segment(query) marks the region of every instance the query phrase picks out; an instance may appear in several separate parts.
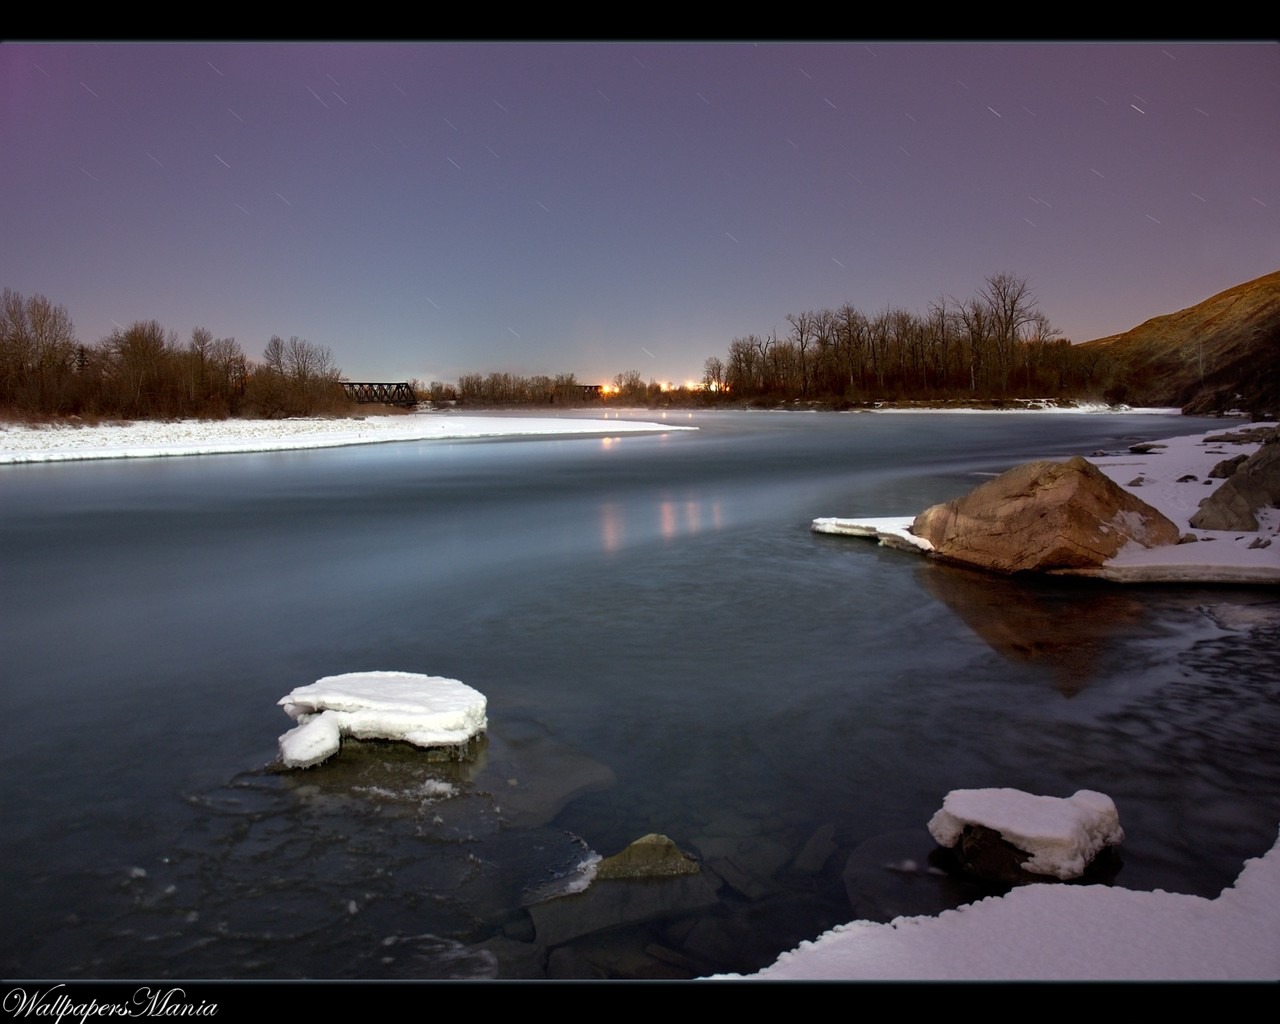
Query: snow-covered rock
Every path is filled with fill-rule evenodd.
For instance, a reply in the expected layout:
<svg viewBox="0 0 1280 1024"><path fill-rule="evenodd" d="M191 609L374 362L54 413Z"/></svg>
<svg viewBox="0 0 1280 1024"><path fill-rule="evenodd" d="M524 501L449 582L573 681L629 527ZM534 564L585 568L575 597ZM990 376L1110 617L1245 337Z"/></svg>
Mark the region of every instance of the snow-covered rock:
<svg viewBox="0 0 1280 1024"><path fill-rule="evenodd" d="M1064 880L1078 878L1103 847L1122 843L1124 836L1114 802L1106 794L1084 789L1067 798L1033 795L1014 788L955 790L947 794L942 807L927 824L932 837L942 846L953 847L959 842L966 826L980 826L999 833L1004 840L1028 855L1021 867L1034 874L1051 875Z"/></svg>
<svg viewBox="0 0 1280 1024"><path fill-rule="evenodd" d="M342 737L396 740L427 748L444 747L460 748L487 728L486 696L455 679L404 672L378 671L324 677L311 684L296 688L278 702L298 725L279 738L280 760L288 768L304 768L316 765L338 752Z"/></svg>

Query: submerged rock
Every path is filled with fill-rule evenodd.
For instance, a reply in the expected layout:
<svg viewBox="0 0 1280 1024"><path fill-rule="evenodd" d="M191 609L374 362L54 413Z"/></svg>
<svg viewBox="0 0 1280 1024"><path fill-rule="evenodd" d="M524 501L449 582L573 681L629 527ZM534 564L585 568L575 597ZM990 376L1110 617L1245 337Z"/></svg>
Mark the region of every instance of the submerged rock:
<svg viewBox="0 0 1280 1024"><path fill-rule="evenodd" d="M1130 541L1145 547L1177 544L1181 530L1160 512L1120 487L1084 458L1076 457L1061 463L1038 461L1016 467L956 500L928 508L913 520L912 533L930 542L937 557L983 569L1005 572L1077 572L1097 569Z"/></svg>
<svg viewBox="0 0 1280 1024"><path fill-rule="evenodd" d="M695 874L700 870L698 862L692 857L682 852L670 838L659 834L649 834L635 841L618 853L601 861L597 869L596 878L603 879L644 878L668 877Z"/></svg>

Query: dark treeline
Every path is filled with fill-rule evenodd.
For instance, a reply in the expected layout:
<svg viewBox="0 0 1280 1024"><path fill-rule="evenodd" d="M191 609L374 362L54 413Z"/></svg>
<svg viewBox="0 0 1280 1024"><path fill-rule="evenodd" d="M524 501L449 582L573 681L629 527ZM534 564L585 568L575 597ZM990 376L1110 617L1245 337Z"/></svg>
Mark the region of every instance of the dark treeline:
<svg viewBox="0 0 1280 1024"><path fill-rule="evenodd" d="M28 299L7 288L0 299L0 412L24 418L47 416L158 418L256 416L269 418L343 411L351 406L339 384L341 376L329 350L293 336L288 341L272 336L259 362L248 358L234 338L215 338L209 330L197 326L185 343L155 320L141 321L115 331L92 346L78 342L68 312L39 294Z"/></svg>
<svg viewBox="0 0 1280 1024"><path fill-rule="evenodd" d="M520 405L573 404L581 400L582 388L574 373L562 373L552 377L541 375L526 377L503 372L493 372L485 376L478 373L467 374L459 378L456 394L437 396L438 382L431 382L429 393L433 400L443 397L455 397L463 402L490 405L516 404Z"/></svg>
<svg viewBox="0 0 1280 1024"><path fill-rule="evenodd" d="M850 305L786 316L790 331L732 339L725 356L706 359L700 388L668 388L629 369L599 388L579 382L573 373L527 377L501 372L464 374L456 384L412 382L420 398L482 406L576 405L614 399L639 405L810 402L836 406L894 400L985 401L1014 397L1119 399L1118 370L1103 348L1074 346L1048 322L1025 279L998 273L972 298L940 297L922 314L895 307L870 315ZM352 407L339 384L342 378L329 350L301 339L272 336L259 360L250 360L234 338L215 338L209 330L197 326L185 342L154 320L134 322L89 346L78 342L68 312L40 295L28 298L6 288L0 301L0 413L25 418L48 416L159 418L250 416L276 417L348 412Z"/></svg>
<svg viewBox="0 0 1280 1024"><path fill-rule="evenodd" d="M980 293L966 300L940 296L923 315L895 307L870 315L847 303L838 309L787 315L790 332L732 339L725 357L713 356L705 360L700 388L668 388L629 369L603 385L598 398L645 405L810 402L835 406L898 400L984 402L1016 397L1029 398L1121 400L1118 370L1103 350L1080 348L1061 336L1040 309L1027 281L1007 273L989 277ZM505 373L463 375L456 388L432 381L431 397L487 406L557 404L597 400L583 391L572 374L528 378Z"/></svg>
<svg viewBox="0 0 1280 1024"><path fill-rule="evenodd" d="M1098 352L1082 352L1055 330L1039 308L1026 281L1005 273L989 277L984 288L972 299L938 298L923 315L894 307L871 316L848 304L837 309L788 315L790 330L785 337L751 335L731 341L726 358L710 357L704 365L703 388L741 399L808 399L851 402L903 399L997 399L1015 395L1026 397L1100 397L1108 386L1108 370Z"/></svg>

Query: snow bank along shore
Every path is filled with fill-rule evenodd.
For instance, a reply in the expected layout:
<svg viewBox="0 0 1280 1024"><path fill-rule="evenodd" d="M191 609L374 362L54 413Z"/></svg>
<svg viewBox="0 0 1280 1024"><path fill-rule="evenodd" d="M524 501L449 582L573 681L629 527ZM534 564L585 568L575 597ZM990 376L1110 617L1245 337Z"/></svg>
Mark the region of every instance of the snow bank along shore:
<svg viewBox="0 0 1280 1024"><path fill-rule="evenodd" d="M1197 537L1196 542L1145 548L1131 542L1105 563L1098 576L1115 582L1269 584L1280 583L1280 508L1261 508L1257 513L1260 528L1255 532L1196 529L1189 524L1202 501L1226 481L1208 476L1215 464L1236 455L1251 455L1261 447L1261 442L1219 443L1214 438L1235 433L1239 428L1226 427L1209 433L1175 437L1138 446L1142 451L1114 455L1094 454L1087 459L1119 486L1149 504L1177 524L1183 533ZM903 516L814 519L813 531L878 538L883 545L928 553L933 545L909 532L915 514ZM1250 424L1248 429L1272 426L1276 424Z"/></svg>
<svg viewBox="0 0 1280 1024"><path fill-rule="evenodd" d="M277 451L391 442L520 436L605 435L697 429L693 427L646 422L551 417L461 416L449 414L414 413L394 416L375 415L362 419L307 418L274 420L229 419L223 420L140 421L87 426L64 423L45 426L0 423L0 464Z"/></svg>
<svg viewBox="0 0 1280 1024"><path fill-rule="evenodd" d="M1280 975L1280 841L1265 856L1247 861L1235 885L1215 899L1160 891L1144 892L1112 887L1035 884L931 917L900 918L885 924L857 921L836 928L786 954L750 978L766 980L1276 980Z"/></svg>
<svg viewBox="0 0 1280 1024"><path fill-rule="evenodd" d="M1265 856L1247 861L1235 885L1215 899L1159 891L1143 892L1099 885L1030 884L932 917L903 917L884 924L859 921L840 926L780 957L749 980L1274 980L1280 977L1280 840ZM1006 789L952 791L929 825L934 837L944 842L964 821L994 827L1021 849L1035 850L1036 871L1069 878L1082 858L1103 843L1119 842L1123 835L1110 797L1084 790L1062 801Z"/></svg>

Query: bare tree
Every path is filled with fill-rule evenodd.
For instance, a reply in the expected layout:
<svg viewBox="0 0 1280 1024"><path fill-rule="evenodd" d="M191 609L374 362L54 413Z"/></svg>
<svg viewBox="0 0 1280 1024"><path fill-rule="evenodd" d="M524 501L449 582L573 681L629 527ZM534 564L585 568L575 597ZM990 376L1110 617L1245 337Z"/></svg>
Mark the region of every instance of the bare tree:
<svg viewBox="0 0 1280 1024"><path fill-rule="evenodd" d="M711 356L704 362L702 384L704 390L718 392L724 390L725 376L725 365L717 356Z"/></svg>
<svg viewBox="0 0 1280 1024"><path fill-rule="evenodd" d="M52 413L63 411L78 348L72 322L65 308L38 294L26 299L19 293L6 289L0 299L0 403L12 404L26 411Z"/></svg>

